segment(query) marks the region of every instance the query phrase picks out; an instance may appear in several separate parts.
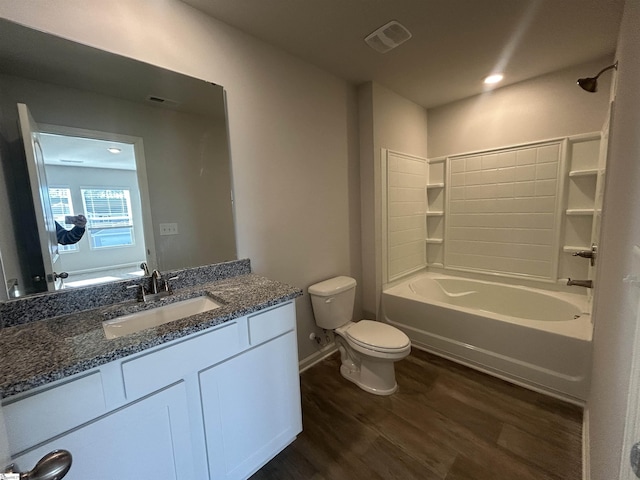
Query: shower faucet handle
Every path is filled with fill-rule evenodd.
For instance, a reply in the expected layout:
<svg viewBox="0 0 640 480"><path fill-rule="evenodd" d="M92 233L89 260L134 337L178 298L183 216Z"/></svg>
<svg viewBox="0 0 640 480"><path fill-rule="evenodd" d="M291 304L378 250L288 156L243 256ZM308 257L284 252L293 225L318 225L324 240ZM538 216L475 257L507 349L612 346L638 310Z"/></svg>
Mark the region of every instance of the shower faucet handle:
<svg viewBox="0 0 640 480"><path fill-rule="evenodd" d="M597 245L593 243L590 250L581 250L574 253L573 252L573 256L576 256L584 258L590 259L590 262L591 266L594 266L597 255Z"/></svg>

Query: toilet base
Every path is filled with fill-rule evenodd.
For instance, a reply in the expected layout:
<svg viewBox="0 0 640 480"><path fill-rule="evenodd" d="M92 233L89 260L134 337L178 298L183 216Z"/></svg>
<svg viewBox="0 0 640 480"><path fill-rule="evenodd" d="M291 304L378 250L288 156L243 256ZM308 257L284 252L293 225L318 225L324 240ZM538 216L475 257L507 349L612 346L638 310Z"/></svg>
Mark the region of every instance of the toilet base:
<svg viewBox="0 0 640 480"><path fill-rule="evenodd" d="M396 392L398 387L395 376L394 362L386 361L382 362L368 359L360 361L360 367L356 366L351 360L344 360L340 368L341 375L346 379L354 383L363 390L373 394L383 396L390 395Z"/></svg>

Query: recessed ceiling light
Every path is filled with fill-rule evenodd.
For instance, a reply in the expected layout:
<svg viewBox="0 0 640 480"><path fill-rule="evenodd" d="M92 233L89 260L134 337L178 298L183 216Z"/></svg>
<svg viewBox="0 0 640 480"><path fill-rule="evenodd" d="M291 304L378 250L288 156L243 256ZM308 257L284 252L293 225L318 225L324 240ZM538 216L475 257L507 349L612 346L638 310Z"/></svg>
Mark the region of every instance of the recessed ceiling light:
<svg viewBox="0 0 640 480"><path fill-rule="evenodd" d="M487 76L484 80L484 84L494 84L500 82L503 78L503 74L498 73Z"/></svg>
<svg viewBox="0 0 640 480"><path fill-rule="evenodd" d="M114 147L110 147L107 149L110 153L114 154L118 154L121 153L121 149L119 148Z"/></svg>

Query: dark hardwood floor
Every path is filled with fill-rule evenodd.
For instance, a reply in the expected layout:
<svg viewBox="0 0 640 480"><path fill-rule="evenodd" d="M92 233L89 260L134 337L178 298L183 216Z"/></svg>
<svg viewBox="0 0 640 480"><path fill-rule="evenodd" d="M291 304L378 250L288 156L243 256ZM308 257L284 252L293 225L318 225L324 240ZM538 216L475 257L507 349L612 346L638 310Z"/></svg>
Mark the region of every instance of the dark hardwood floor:
<svg viewBox="0 0 640 480"><path fill-rule="evenodd" d="M395 365L399 391L390 397L379 397L365 392L339 375L339 357L337 353L301 374L303 431L294 442L253 476L252 480L272 479L355 480L393 479L500 480L581 480L581 444L582 410L577 407L513 385L413 348L410 356Z"/></svg>

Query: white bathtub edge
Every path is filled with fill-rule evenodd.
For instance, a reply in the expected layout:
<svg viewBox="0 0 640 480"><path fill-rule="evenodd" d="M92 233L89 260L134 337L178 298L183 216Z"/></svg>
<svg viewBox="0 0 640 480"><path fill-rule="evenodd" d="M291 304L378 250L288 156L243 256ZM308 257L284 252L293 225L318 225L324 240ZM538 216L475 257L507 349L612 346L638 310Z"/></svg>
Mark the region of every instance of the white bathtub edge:
<svg viewBox="0 0 640 480"><path fill-rule="evenodd" d="M584 408L586 403L583 399L559 392L550 388L546 388L536 383L524 381L521 377L515 375L511 375L499 369L489 367L464 358L460 356L443 351L437 348L426 345L412 338L412 348L416 348L430 353L489 375L519 386L556 399Z"/></svg>
<svg viewBox="0 0 640 480"><path fill-rule="evenodd" d="M436 300L414 292L409 282L426 278L433 280L455 278L451 276L438 273L426 272L412 277L403 282L382 290L382 294L390 295L438 307L473 315L478 314L497 320L543 331L591 342L593 335L593 325L586 298L578 294L544 290L537 288L513 285L500 285L508 288L529 291L539 292L544 295L572 304L581 310L582 315L578 318L557 322L545 321L512 317L503 314L456 305ZM482 284L499 285L500 283L483 280L461 279Z"/></svg>

